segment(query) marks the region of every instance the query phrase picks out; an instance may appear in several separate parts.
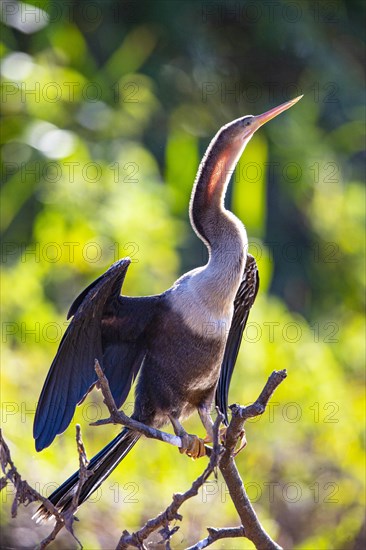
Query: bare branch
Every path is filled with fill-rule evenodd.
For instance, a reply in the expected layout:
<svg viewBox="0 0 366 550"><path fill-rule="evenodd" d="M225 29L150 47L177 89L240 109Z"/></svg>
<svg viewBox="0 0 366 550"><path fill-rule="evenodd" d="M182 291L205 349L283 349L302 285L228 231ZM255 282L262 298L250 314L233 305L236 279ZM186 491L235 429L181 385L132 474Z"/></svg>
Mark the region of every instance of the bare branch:
<svg viewBox="0 0 366 550"><path fill-rule="evenodd" d="M262 415L265 411L267 405L273 393L280 384L287 376L286 370L281 370L279 371L273 371L269 377L262 391L257 399L253 404L243 407L236 404L230 406L232 417L227 433L226 443L227 445L227 450L231 452L234 450L237 440L243 429L244 422L250 418Z"/></svg>
<svg viewBox="0 0 366 550"><path fill-rule="evenodd" d="M262 550L281 550L280 546L271 539L260 523L245 491L243 482L236 467L234 459L236 442L244 434L244 423L249 418L263 414L273 392L286 377L286 370L272 373L257 400L251 405L244 407L237 405L231 406L232 418L226 433L224 446L220 445L219 428L223 418L219 411L214 426L214 448L206 447L207 454L210 458L208 466L185 493L174 494L170 505L156 517L151 519L140 529L132 534L124 530L117 547L118 550L123 550L131 546L141 549L146 549L144 542L154 532L158 531L161 535L166 548L170 549L170 539L180 526L170 528L170 522L183 519L179 511L183 503L197 495L199 490L215 469L219 467L226 482L230 495L243 525L237 527L216 529L208 527L208 536L195 544L188 550L199 550L208 546L218 540L226 538L246 537L252 541L256 547ZM0 480L0 489L4 488L9 480L15 486L16 493L12 507L12 517L16 516L19 504L27 505L31 502L39 500L50 514L56 518L56 524L52 532L40 543L39 548L43 550L55 539L59 531L65 526L77 542L81 545L73 532L74 513L77 509L80 493L83 485L91 473L88 469L88 462L81 437L80 426L76 426L76 438L79 457L79 481L71 508L66 512L60 513L49 500L41 495L21 479L11 458L9 449L0 432L1 467L5 475ZM155 438L178 447L183 447L181 438L149 427L128 417L123 412L118 411L109 388L108 382L97 360L95 367L106 405L110 413L110 418L94 424L120 423L151 438Z"/></svg>
<svg viewBox="0 0 366 550"><path fill-rule="evenodd" d="M10 451L4 439L0 429L0 454L2 471L5 475L1 479L1 490L5 487L8 481L14 485L16 492L12 507L12 518L16 517L18 508L20 504L27 505L32 502L40 501L49 513L56 518L56 523L51 533L44 539L40 543L38 547L41 550L45 549L56 537L63 527L65 527L82 548L82 544L75 535L73 530L74 514L78 506L78 499L83 485L91 473L87 469L88 462L86 456L84 447L81 436L80 426L76 425L76 439L79 456L79 482L72 506L69 510L60 513L54 505L47 499L30 486L27 482L22 480L11 458Z"/></svg>
<svg viewBox="0 0 366 550"><path fill-rule="evenodd" d="M54 528L50 534L45 538L44 538L38 546L37 549L42 550L46 548L50 543L54 541L57 535L64 526L64 522L59 522L57 519Z"/></svg>
<svg viewBox="0 0 366 550"><path fill-rule="evenodd" d="M170 536L175 533L178 529L169 530L169 522L176 520L183 520L182 516L177 512L183 503L189 499L197 495L199 490L218 465L223 452L223 449L219 442L219 428L223 418L219 413L213 427L214 439L214 443L210 458L209 464L201 475L195 480L190 488L184 493L180 493L174 494L171 504L162 512L154 518L149 520L139 531L131 534L125 530L117 546L117 550L124 550L131 546L141 549L146 548L144 542L153 532L162 527L169 541Z"/></svg>
<svg viewBox="0 0 366 550"><path fill-rule="evenodd" d="M287 376L286 370L274 371L268 379L264 388L256 401L252 404L246 407L241 407L238 405L231 406L232 418L226 434L225 451L221 459L219 466L229 491L232 500L240 517L243 526L245 526L245 536L253 542L256 547L262 550L281 550L281 547L275 542L271 538L265 531L260 523L252 505L246 493L243 482L237 469L234 459L234 451L238 438L242 437L244 426L244 422L249 418L263 414L270 398L274 391Z"/></svg>
<svg viewBox="0 0 366 550"><path fill-rule="evenodd" d="M218 440L219 426L222 418L219 412L214 427L214 447L210 455L210 460L209 464L203 473L184 494L175 494L171 503L166 510L147 522L139 531L131 534L124 530L116 550L126 550L130 545L143 550L147 548L144 543L153 532L162 527L161 532L168 544L172 535L178 529L169 530L169 522L176 520L183 520L178 511L181 505L187 500L196 495L199 489L213 471L215 467L219 466L228 487L230 495L235 505L243 525L239 527L217 529L208 528L209 536L198 542L188 550L199 550L208 546L221 539L228 538L246 537L252 541L256 547L265 550L281 550L281 547L274 542L261 525L253 508L246 494L243 483L235 464L234 457L235 446L244 432L244 424L247 419L263 414L271 396L280 383L286 378L286 371L275 371L271 375L257 400L251 405L244 407L237 405L230 407L232 411L232 418L226 434L224 449L220 446ZM113 409L109 408L112 417Z"/></svg>
<svg viewBox="0 0 366 550"><path fill-rule="evenodd" d="M0 432L0 449L1 467L4 475L1 479L1 490L10 482L14 487L16 492L11 509L12 518L16 518L19 505L27 506L32 502L40 501L50 514L54 516L56 520L54 528L48 537L47 537L40 543L39 548L43 550L48 544L54 540L57 534L64 527L64 520L62 516L51 502L30 486L26 481L21 479L21 476L18 472L12 460L9 448L3 437L1 429Z"/></svg>
<svg viewBox="0 0 366 550"><path fill-rule="evenodd" d="M232 538L245 537L245 530L243 526L238 527L224 528L219 529L213 528L207 528L209 535L204 539L203 539L187 549L188 550L200 550L207 547L212 544L218 540L228 538Z"/></svg>
<svg viewBox="0 0 366 550"><path fill-rule="evenodd" d="M48 511L56 517L56 519L61 519L60 515L57 510L49 500L43 496L30 486L27 482L22 480L12 460L9 448L3 437L1 428L0 431L0 454L1 466L4 477L1 478L1 490L6 486L8 481L15 487L16 492L11 510L12 518L16 517L18 508L20 504L24 504L26 506L32 502L41 501Z"/></svg>
<svg viewBox="0 0 366 550"><path fill-rule="evenodd" d="M82 548L82 544L76 536L73 529L73 524L75 520L74 515L78 508L79 499L83 486L87 480L93 473L87 469L89 462L87 458L85 448L82 440L80 424L76 424L76 438L77 450L79 457L79 480L76 491L73 496L72 502L70 507L62 513L66 528Z"/></svg>
<svg viewBox="0 0 366 550"><path fill-rule="evenodd" d="M86 481L92 474L91 472L87 470L89 462L87 458L85 448L82 440L81 433L81 429L79 423L76 426L76 438L77 448L79 456L79 482L77 490L74 495L72 503L75 510L77 509L78 505L79 497L83 486Z"/></svg>

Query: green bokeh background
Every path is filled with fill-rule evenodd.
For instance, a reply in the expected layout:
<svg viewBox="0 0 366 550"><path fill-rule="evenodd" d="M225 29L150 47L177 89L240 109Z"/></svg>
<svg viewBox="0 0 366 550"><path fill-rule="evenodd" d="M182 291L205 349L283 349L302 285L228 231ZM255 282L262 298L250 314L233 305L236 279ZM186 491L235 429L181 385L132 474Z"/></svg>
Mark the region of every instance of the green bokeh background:
<svg viewBox="0 0 366 550"><path fill-rule="evenodd" d="M285 548L350 550L365 547L364 500L364 293L363 82L362 1L169 1L4 2L1 40L3 117L2 128L2 426L15 462L24 478L46 495L77 468L74 422L80 422L89 457L116 434L118 427L89 428L88 423L107 414L95 390L77 411L68 430L39 455L33 450L32 425L38 395L64 329L67 309L76 294L118 258L129 254L133 259L123 291L128 295L141 295L162 292L183 272L206 261L206 252L189 227L187 206L198 163L211 138L222 124L245 114L258 114L303 92L303 101L262 129L249 144L234 175L226 203L247 226L251 252L257 257L262 285L244 337L230 393L230 402L248 403L255 399L272 369L287 368L289 377L276 393L266 415L247 426L248 447L236 461L263 525ZM86 549L114 548L123 529L133 530L163 509L174 491L185 490L204 467L203 461L192 462L165 444L143 440L91 500L80 509L75 530ZM205 536L205 527L238 525L238 519L220 475L182 509L184 520L172 547L183 548ZM36 505L23 509L15 520L10 520L11 487L1 493L3 547L32 548L52 527L35 525L30 518ZM216 543L213 548L254 548L246 539ZM56 548L77 548L71 536L64 532L52 546ZM204 434L196 417L186 422L189 431ZM125 406L130 413L133 395Z"/></svg>

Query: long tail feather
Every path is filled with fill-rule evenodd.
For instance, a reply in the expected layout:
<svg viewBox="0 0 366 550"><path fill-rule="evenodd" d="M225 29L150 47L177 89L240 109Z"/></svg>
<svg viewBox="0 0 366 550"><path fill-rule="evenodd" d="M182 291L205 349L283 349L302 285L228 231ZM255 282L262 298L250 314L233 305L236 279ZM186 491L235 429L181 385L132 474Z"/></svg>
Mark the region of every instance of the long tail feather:
<svg viewBox="0 0 366 550"><path fill-rule="evenodd" d="M86 481L82 488L77 505L81 505L96 490L124 458L139 439L141 435L126 428L96 455L92 458L87 469L93 473ZM60 512L67 510L70 506L74 495L77 489L77 485L79 480L79 472L75 472L72 476L65 481L61 486L50 495L49 499ZM43 505L36 512L33 517L39 523L52 516Z"/></svg>

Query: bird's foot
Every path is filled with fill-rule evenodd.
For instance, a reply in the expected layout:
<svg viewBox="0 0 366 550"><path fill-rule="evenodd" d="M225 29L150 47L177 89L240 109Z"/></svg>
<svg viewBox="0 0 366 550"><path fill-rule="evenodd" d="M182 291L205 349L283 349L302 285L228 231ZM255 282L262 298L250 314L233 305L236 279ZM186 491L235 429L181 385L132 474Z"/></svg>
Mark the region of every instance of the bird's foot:
<svg viewBox="0 0 366 550"><path fill-rule="evenodd" d="M179 448L180 453L185 454L191 458L196 459L201 457L206 456L205 441L197 436L189 434L185 434L180 436L183 443L183 447Z"/></svg>

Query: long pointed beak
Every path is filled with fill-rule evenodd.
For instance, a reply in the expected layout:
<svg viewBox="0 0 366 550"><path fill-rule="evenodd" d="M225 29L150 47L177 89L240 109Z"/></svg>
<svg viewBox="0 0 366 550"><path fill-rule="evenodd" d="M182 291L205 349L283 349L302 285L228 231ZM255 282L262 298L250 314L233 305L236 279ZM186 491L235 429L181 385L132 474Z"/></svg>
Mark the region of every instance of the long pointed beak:
<svg viewBox="0 0 366 550"><path fill-rule="evenodd" d="M268 111L260 115L254 117L258 124L257 128L263 125L284 111L288 109L298 102L304 95L301 95Z"/></svg>

